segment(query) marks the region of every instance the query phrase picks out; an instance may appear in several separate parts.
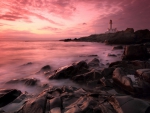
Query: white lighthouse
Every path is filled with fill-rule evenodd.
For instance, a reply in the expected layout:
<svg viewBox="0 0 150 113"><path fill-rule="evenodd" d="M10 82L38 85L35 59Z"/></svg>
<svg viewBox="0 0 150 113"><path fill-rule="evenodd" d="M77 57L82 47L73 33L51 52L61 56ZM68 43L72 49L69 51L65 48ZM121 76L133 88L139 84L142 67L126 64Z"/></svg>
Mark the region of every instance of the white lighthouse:
<svg viewBox="0 0 150 113"><path fill-rule="evenodd" d="M105 32L108 33L116 33L117 32L117 28L114 28L113 30L112 26L113 22L112 24L112 20L110 20L109 25L109 27L107 31Z"/></svg>

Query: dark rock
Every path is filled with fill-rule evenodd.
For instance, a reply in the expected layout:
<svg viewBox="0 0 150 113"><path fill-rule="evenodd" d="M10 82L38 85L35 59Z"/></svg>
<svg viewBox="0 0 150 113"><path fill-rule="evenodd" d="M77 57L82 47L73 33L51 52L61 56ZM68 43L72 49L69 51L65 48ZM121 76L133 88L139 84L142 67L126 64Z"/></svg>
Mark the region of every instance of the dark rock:
<svg viewBox="0 0 150 113"><path fill-rule="evenodd" d="M150 108L148 103L145 101L131 97L132 96L113 96L107 99L109 99L109 104L110 102L113 107L117 112L118 113L150 113L145 111L149 111ZM138 106L133 106L136 104Z"/></svg>
<svg viewBox="0 0 150 113"><path fill-rule="evenodd" d="M118 57L114 54L110 54L109 52L108 56L113 57Z"/></svg>
<svg viewBox="0 0 150 113"><path fill-rule="evenodd" d="M95 88L95 87L99 86L98 81L99 80L90 80L92 81L87 81L87 87L91 88Z"/></svg>
<svg viewBox="0 0 150 113"><path fill-rule="evenodd" d="M124 113L138 113L139 110L142 113L143 113L148 110L150 106L148 102L138 99L128 96L113 96L107 92L96 91L92 90L86 90L81 88L77 89L76 88L72 88L70 89L75 89L70 92L70 90L63 90L69 88L65 86L63 86L63 88L58 87L52 88L47 89L38 96L35 97L28 100L23 106L17 113L49 113L47 112L54 113ZM52 95L55 91L59 91L60 93L60 95L56 97L55 96L54 94L52 97ZM138 104L139 107L134 107ZM132 108L133 106L133 110Z"/></svg>
<svg viewBox="0 0 150 113"><path fill-rule="evenodd" d="M136 70L137 75L144 80L150 83L150 69L140 69Z"/></svg>
<svg viewBox="0 0 150 113"><path fill-rule="evenodd" d="M39 80L35 78L23 78L21 79L13 79L7 82L9 84L19 83L23 83L28 86L34 86L38 84Z"/></svg>
<svg viewBox="0 0 150 113"><path fill-rule="evenodd" d="M123 59L124 60L144 60L148 59L149 56L146 48L144 47L146 46L140 45L128 45L130 46L126 46L124 50Z"/></svg>
<svg viewBox="0 0 150 113"><path fill-rule="evenodd" d="M125 33L134 33L134 29L132 28L127 28L125 31Z"/></svg>
<svg viewBox="0 0 150 113"><path fill-rule="evenodd" d="M135 36L137 36L135 38L137 43L141 43L150 41L150 31L147 29L143 30L139 30L135 32Z"/></svg>
<svg viewBox="0 0 150 113"><path fill-rule="evenodd" d="M146 48L150 48L150 43L148 42L149 43L144 43L144 45Z"/></svg>
<svg viewBox="0 0 150 113"><path fill-rule="evenodd" d="M49 65L45 65L47 66L42 67L41 70L43 72L49 72L51 68Z"/></svg>
<svg viewBox="0 0 150 113"><path fill-rule="evenodd" d="M49 79L65 79L70 78L70 79L74 76L76 75L85 73L89 71L88 68L88 66L86 62L85 61L81 61L79 62L73 63L72 65L66 66L58 69L54 74L49 77Z"/></svg>
<svg viewBox="0 0 150 113"><path fill-rule="evenodd" d="M88 55L88 57L98 57L98 55Z"/></svg>
<svg viewBox="0 0 150 113"><path fill-rule="evenodd" d="M123 49L123 46L119 45L120 46L115 46L114 45L113 50L122 49Z"/></svg>
<svg viewBox="0 0 150 113"><path fill-rule="evenodd" d="M72 78L73 81L81 83L86 83L87 81L96 80L97 80L103 77L98 71L92 70L91 71L83 74L77 75Z"/></svg>
<svg viewBox="0 0 150 113"><path fill-rule="evenodd" d="M106 39L106 42L104 43L109 44L131 44L135 42L135 34L133 33L128 33L123 31L119 31L119 32L113 34L111 38Z"/></svg>
<svg viewBox="0 0 150 113"><path fill-rule="evenodd" d="M92 67L99 67L99 61L100 63L99 59L95 58L87 64L89 65L87 66Z"/></svg>
<svg viewBox="0 0 150 113"><path fill-rule="evenodd" d="M1 89L0 92L0 107L2 107L8 104L14 100L19 96L21 95L21 91L14 89Z"/></svg>
<svg viewBox="0 0 150 113"><path fill-rule="evenodd" d="M109 79L112 78L113 72L115 69L116 68L104 68L101 73L105 78L105 79Z"/></svg>
<svg viewBox="0 0 150 113"><path fill-rule="evenodd" d="M113 72L113 77L112 78L115 83L119 85L124 89L130 92L133 92L134 90L132 80L128 77L127 77L125 72L120 68L116 68Z"/></svg>
<svg viewBox="0 0 150 113"><path fill-rule="evenodd" d="M32 62L28 62L28 63L22 65L22 66L26 66L34 64Z"/></svg>
<svg viewBox="0 0 150 113"><path fill-rule="evenodd" d="M48 94L45 93L43 93L38 96L38 97L28 100L24 105L17 113L44 113L45 111L47 99L46 101L46 95Z"/></svg>
<svg viewBox="0 0 150 113"><path fill-rule="evenodd" d="M108 87L113 88L113 84L109 81L111 80L103 79L104 78L100 79L99 84L101 84L105 87Z"/></svg>

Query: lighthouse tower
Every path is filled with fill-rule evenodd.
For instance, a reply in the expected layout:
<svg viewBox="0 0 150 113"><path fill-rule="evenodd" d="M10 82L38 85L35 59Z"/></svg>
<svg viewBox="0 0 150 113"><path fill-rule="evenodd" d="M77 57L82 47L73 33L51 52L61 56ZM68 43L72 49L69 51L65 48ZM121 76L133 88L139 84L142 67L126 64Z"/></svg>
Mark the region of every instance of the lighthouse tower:
<svg viewBox="0 0 150 113"><path fill-rule="evenodd" d="M112 21L111 19L109 23L110 24L110 28L112 31Z"/></svg>
<svg viewBox="0 0 150 113"><path fill-rule="evenodd" d="M107 31L105 32L108 33L116 33L117 32L117 28L112 28L112 24L113 24L112 20L110 20L109 25L109 27Z"/></svg>

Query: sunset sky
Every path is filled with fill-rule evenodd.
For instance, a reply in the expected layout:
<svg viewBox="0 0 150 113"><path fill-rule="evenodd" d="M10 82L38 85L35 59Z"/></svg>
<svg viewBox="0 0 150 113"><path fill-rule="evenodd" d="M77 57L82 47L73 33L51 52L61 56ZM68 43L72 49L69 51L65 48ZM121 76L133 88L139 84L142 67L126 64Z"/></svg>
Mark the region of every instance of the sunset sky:
<svg viewBox="0 0 150 113"><path fill-rule="evenodd" d="M79 38L79 37L97 33L102 33L106 31L108 27L109 20L112 19L113 21L113 26L119 30L124 30L129 27L130 28L134 28L135 30L142 29L150 29L150 0L0 0L0 38L24 39L37 38L43 38L43 39L47 38L51 39L58 38Z"/></svg>

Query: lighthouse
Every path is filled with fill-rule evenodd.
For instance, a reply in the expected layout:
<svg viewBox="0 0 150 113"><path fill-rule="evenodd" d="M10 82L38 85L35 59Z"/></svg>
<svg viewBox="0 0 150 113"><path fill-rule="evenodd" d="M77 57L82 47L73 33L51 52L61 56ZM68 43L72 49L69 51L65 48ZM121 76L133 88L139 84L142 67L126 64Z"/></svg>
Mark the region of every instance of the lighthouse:
<svg viewBox="0 0 150 113"><path fill-rule="evenodd" d="M110 29L112 29L112 21L111 19L109 23L110 25Z"/></svg>
<svg viewBox="0 0 150 113"><path fill-rule="evenodd" d="M109 27L107 31L104 33L116 33L117 32L117 28L113 28L112 25L113 23L111 19L109 22Z"/></svg>

